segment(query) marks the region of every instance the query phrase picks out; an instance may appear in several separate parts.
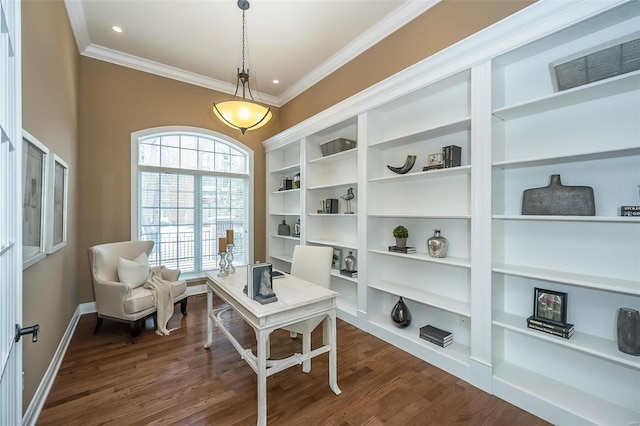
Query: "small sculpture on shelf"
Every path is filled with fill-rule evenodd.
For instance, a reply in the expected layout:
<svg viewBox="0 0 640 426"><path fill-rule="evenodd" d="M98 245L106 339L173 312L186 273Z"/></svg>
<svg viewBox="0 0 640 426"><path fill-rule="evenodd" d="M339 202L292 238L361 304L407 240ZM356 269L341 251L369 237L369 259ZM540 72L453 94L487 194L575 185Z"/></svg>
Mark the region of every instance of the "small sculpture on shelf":
<svg viewBox="0 0 640 426"><path fill-rule="evenodd" d="M417 156L415 155L408 155L406 160L403 166L397 167L387 165L388 169L398 174L405 174L410 171L413 167L416 161Z"/></svg>
<svg viewBox="0 0 640 426"><path fill-rule="evenodd" d="M427 247L429 256L436 258L446 258L448 250L448 240L442 236L440 230L434 230L434 235L427 240Z"/></svg>
<svg viewBox="0 0 640 426"><path fill-rule="evenodd" d="M350 187L345 195L340 196L340 198L346 200L347 202L347 210L344 214L354 214L354 213L351 209L351 200L355 198L354 192L352 187Z"/></svg>
<svg viewBox="0 0 640 426"><path fill-rule="evenodd" d="M352 251L349 251L349 255L345 257L344 262L345 268L340 270L340 274L353 278L357 278L357 261Z"/></svg>
<svg viewBox="0 0 640 426"><path fill-rule="evenodd" d="M294 227L293 234L290 236L295 237L300 237L301 229L301 222L299 217L296 222L295 224L294 222Z"/></svg>

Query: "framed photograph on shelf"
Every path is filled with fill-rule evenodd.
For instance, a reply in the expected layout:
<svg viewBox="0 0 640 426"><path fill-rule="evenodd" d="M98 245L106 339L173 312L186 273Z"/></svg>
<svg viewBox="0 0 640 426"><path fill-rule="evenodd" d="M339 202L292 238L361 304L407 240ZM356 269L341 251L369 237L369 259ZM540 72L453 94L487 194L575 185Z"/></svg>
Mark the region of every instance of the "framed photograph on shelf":
<svg viewBox="0 0 640 426"><path fill-rule="evenodd" d="M341 269L342 261L342 249L334 248L333 251L332 263L331 268L340 270Z"/></svg>
<svg viewBox="0 0 640 426"><path fill-rule="evenodd" d="M533 315L535 319L564 327L567 322L567 293L544 289L539 288L535 288L534 291Z"/></svg>
<svg viewBox="0 0 640 426"><path fill-rule="evenodd" d="M50 254L66 246L67 240L67 215L68 193L68 177L69 169L68 164L55 154L51 155L50 172L50 177L48 187L48 197L49 205L47 209L47 224L46 228L47 232L46 253Z"/></svg>
<svg viewBox="0 0 640 426"><path fill-rule="evenodd" d="M22 167L23 233L23 269L28 268L46 256L46 221L45 209L47 205L47 189L49 158L49 151L47 147L30 134L23 130L22 158Z"/></svg>

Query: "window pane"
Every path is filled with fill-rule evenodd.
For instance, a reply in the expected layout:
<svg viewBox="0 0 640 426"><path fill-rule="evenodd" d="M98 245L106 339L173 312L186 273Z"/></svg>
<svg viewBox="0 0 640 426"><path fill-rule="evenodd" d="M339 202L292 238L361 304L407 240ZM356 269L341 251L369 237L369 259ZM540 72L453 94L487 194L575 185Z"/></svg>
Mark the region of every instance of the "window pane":
<svg viewBox="0 0 640 426"><path fill-rule="evenodd" d="M178 168L180 164L180 150L177 148L166 147L162 146L161 149L161 166L166 167Z"/></svg>
<svg viewBox="0 0 640 426"><path fill-rule="evenodd" d="M198 139L196 136L189 135L180 135L181 147L184 149L198 150L197 138Z"/></svg>
<svg viewBox="0 0 640 426"><path fill-rule="evenodd" d="M160 150L159 146L155 145L145 144L139 144L139 164L145 165L149 165L154 166L159 165L160 160Z"/></svg>
<svg viewBox="0 0 640 426"><path fill-rule="evenodd" d="M197 159L198 161L197 151L185 149L183 149L181 153L181 157L180 162L181 162L180 167L184 169L188 169L197 170L198 168Z"/></svg>
<svg viewBox="0 0 640 426"><path fill-rule="evenodd" d="M248 185L247 154L227 142L199 136L173 134L139 140L140 166L167 167L184 170L180 172L139 171L139 184L138 211L140 227L138 232L141 239L154 241L155 245L149 260L154 265L162 264L170 268L178 268L184 273L217 269L219 260L218 237L226 236L226 229L233 229L235 234L234 249L234 265L247 264L249 260L247 242L248 222ZM216 176L219 172L245 174L244 178L232 178ZM205 173L194 174L189 170L198 170Z"/></svg>

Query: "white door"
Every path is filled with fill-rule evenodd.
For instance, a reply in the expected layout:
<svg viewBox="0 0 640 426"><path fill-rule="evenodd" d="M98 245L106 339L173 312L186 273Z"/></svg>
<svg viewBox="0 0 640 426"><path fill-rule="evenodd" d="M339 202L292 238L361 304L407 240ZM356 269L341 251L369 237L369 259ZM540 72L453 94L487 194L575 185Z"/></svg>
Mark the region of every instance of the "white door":
<svg viewBox="0 0 640 426"><path fill-rule="evenodd" d="M22 421L22 350L21 342L15 342L16 324L20 324L22 312L22 248L21 171L22 136L21 113L21 47L20 2L16 0L0 0L0 204L0 375L0 425L20 425Z"/></svg>

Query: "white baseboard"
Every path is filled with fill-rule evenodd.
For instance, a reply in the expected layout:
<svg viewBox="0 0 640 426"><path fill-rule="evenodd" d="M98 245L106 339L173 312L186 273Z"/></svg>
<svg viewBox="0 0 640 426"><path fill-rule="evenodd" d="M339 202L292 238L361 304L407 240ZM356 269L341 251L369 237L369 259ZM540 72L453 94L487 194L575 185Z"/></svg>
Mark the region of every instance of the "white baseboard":
<svg viewBox="0 0 640 426"><path fill-rule="evenodd" d="M82 315L96 312L96 303L93 302L79 304L71 319L69 324L60 342L52 360L31 401L24 415L22 424L25 426L34 426L36 423L57 375L60 366L79 320ZM207 289L206 283L201 285L187 286L187 295L189 296L206 293Z"/></svg>
<svg viewBox="0 0 640 426"><path fill-rule="evenodd" d="M60 366L77 325L81 315L81 309L82 305L79 305L73 315L44 376L39 385L23 417L22 425L29 426L35 425L57 375ZM93 308L95 312L95 303L93 303ZM82 304L85 305L92 305L90 304Z"/></svg>

